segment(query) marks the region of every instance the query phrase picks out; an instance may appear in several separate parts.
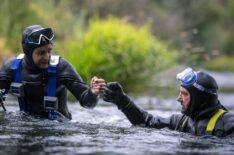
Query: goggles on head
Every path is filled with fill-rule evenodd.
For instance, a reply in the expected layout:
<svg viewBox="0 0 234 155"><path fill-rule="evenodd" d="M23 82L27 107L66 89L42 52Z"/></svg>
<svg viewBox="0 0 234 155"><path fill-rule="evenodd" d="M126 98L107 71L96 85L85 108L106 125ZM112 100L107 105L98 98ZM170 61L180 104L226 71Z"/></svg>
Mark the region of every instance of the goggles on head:
<svg viewBox="0 0 234 155"><path fill-rule="evenodd" d="M28 44L32 44L39 45L41 44L41 40L43 36L46 40L52 41L53 37L54 39L54 34L51 28L44 28L46 29L41 29L33 32L27 37L25 43Z"/></svg>
<svg viewBox="0 0 234 155"><path fill-rule="evenodd" d="M193 69L191 68L186 68L185 70L180 73L178 73L176 77L177 79L178 80L179 80L182 85L187 86L193 86L199 90L203 92L205 92L213 95L217 95L216 90L214 90L208 89L201 85L197 83L197 72L193 71Z"/></svg>

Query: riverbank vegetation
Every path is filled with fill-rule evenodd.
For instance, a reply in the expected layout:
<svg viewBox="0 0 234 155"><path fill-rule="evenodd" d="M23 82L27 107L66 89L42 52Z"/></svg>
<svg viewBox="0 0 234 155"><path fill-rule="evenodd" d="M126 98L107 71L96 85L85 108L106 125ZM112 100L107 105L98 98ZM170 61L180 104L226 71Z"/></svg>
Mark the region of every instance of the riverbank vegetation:
<svg viewBox="0 0 234 155"><path fill-rule="evenodd" d="M92 75L97 75L104 78L108 81L119 81L129 90L139 92L144 90L145 82L150 81L151 76L176 64L184 64L193 67L224 71L234 71L234 69L231 63L234 58L234 26L233 28L234 1L228 0L209 0L205 1L201 0L194 1L182 0L133 0L135 1L127 0L72 0L68 1L64 0L36 0L32 1L28 0L2 0L0 7L0 58L1 64L7 58L22 52L21 47L21 33L26 26L34 24L39 24L45 26L52 27L55 32L54 52L61 55L69 60L76 68L87 83Z"/></svg>
<svg viewBox="0 0 234 155"><path fill-rule="evenodd" d="M93 76L96 75L103 78L107 81L118 81L123 84L126 90L134 90L136 93L142 89L135 83L141 83L142 86L149 80L153 74L173 65L176 59L176 52L168 49L167 45L156 38L149 33L149 29L147 26L135 28L135 27L127 23L116 18L110 18L104 21L98 20L91 20L86 32L76 40L66 41L67 51L71 51L63 54L76 68L82 77L87 81Z"/></svg>

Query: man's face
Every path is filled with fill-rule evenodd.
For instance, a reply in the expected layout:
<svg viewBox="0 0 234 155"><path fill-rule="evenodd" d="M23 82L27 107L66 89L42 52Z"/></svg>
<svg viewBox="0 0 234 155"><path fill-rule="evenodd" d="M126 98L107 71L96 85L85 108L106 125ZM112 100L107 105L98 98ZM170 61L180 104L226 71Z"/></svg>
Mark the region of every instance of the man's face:
<svg viewBox="0 0 234 155"><path fill-rule="evenodd" d="M52 48L52 44L48 44L43 46L42 46L35 49L34 50L32 54L32 58L34 62L37 66L38 67L41 69L46 69L48 68L51 55Z"/></svg>
<svg viewBox="0 0 234 155"><path fill-rule="evenodd" d="M181 103L182 109L182 113L186 111L188 108L191 98L190 94L187 89L186 89L182 87L180 87L180 91L178 97L177 96L177 101Z"/></svg>

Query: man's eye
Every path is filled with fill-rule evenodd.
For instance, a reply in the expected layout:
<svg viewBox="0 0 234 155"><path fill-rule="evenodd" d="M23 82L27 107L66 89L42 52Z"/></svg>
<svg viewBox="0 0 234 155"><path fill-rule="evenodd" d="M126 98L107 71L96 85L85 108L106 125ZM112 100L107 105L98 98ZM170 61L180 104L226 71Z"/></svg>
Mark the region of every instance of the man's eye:
<svg viewBox="0 0 234 155"><path fill-rule="evenodd" d="M46 53L44 51L40 51L39 54L40 55L44 55Z"/></svg>

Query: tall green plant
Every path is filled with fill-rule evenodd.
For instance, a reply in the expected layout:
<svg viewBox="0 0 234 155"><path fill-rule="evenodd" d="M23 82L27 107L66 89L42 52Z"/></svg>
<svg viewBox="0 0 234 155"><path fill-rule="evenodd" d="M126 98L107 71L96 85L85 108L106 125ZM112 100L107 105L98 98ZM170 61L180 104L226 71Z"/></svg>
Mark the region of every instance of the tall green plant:
<svg viewBox="0 0 234 155"><path fill-rule="evenodd" d="M166 45L150 34L148 25L138 28L136 28L127 23L114 18L103 21L99 20L91 20L87 32L82 35L79 40L70 41L67 45L67 51L66 56L72 63L83 78L88 82L92 76L96 75L103 78L107 81L118 81L123 84L126 90L137 91L142 90L143 85L147 82L154 73L166 68L173 63L175 59L175 55L169 51Z"/></svg>
<svg viewBox="0 0 234 155"><path fill-rule="evenodd" d="M37 17L37 15L30 7L30 1L28 0L3 0L1 1L0 10L0 22L1 20L0 29L0 37L2 37L6 40L7 44L6 46L15 53L21 51L21 35L22 31L26 26L37 23L40 21Z"/></svg>

